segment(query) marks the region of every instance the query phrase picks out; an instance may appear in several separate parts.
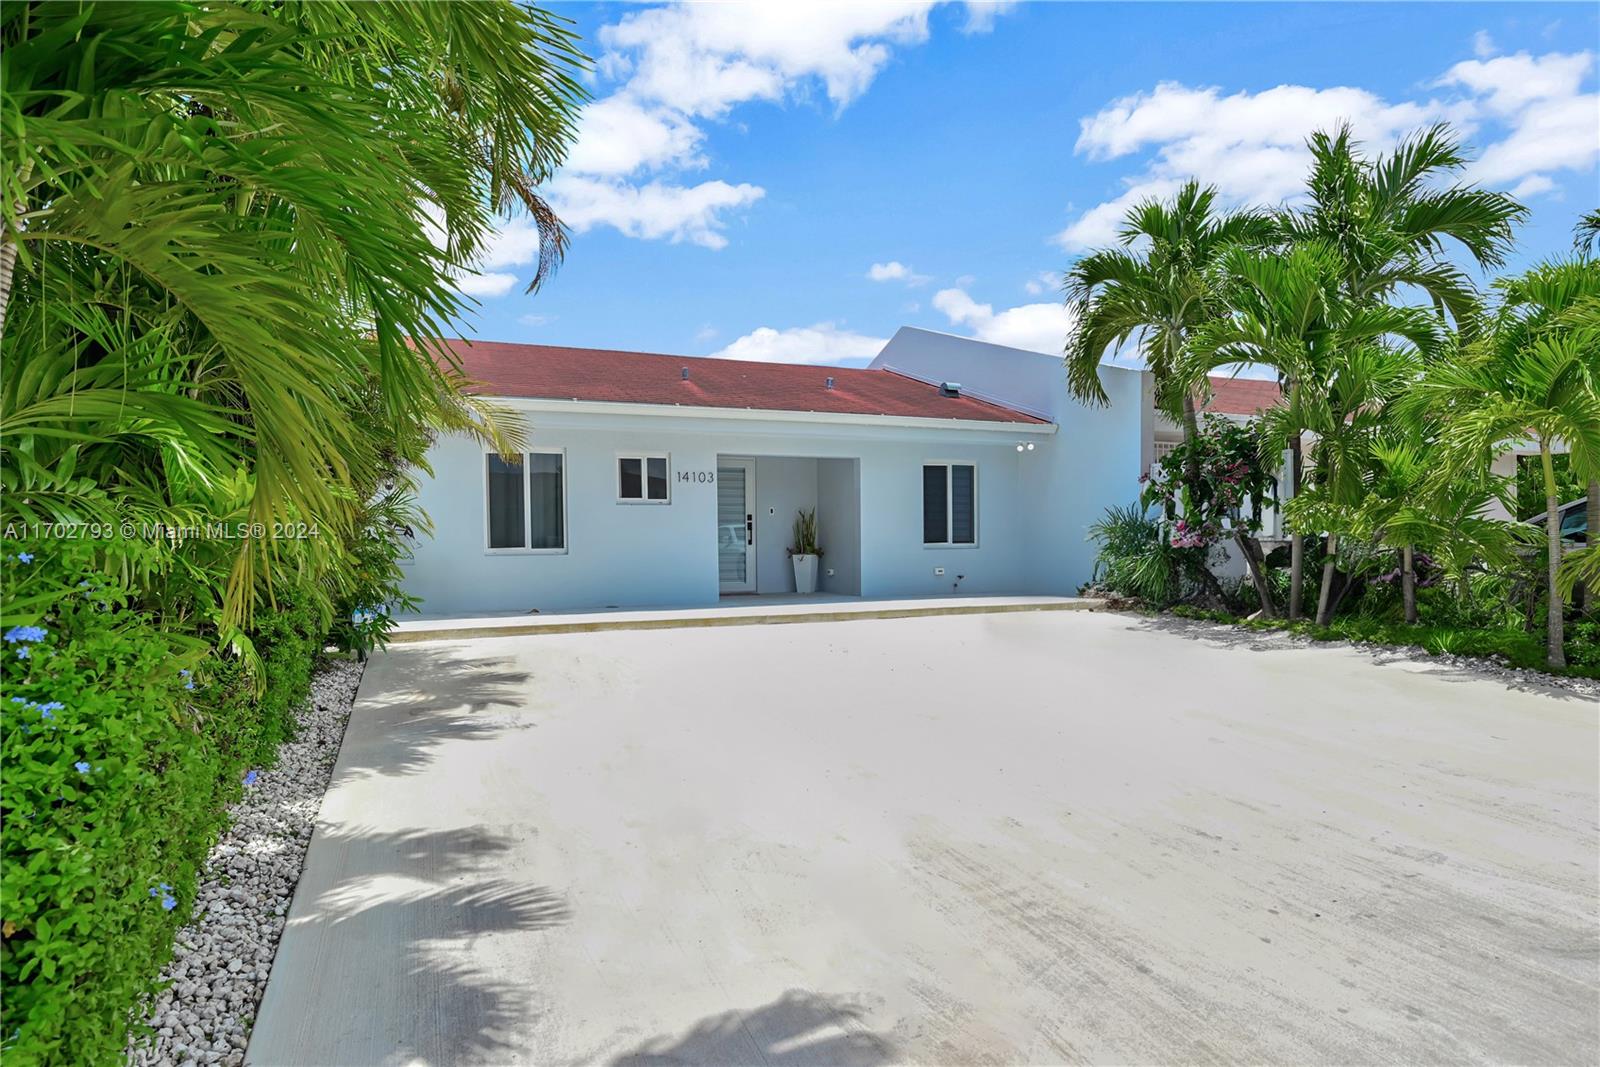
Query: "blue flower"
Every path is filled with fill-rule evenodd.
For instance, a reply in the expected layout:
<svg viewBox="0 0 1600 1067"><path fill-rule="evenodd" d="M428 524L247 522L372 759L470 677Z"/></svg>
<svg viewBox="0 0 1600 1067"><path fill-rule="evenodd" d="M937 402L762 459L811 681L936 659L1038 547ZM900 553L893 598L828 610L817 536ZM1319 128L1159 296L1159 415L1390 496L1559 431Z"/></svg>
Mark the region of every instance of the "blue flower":
<svg viewBox="0 0 1600 1067"><path fill-rule="evenodd" d="M52 710L49 706L42 706L38 709L42 719L49 720L53 720L55 717Z"/></svg>
<svg viewBox="0 0 1600 1067"><path fill-rule="evenodd" d="M20 659L27 659L31 658L30 647L25 645L17 649L17 657Z"/></svg>
<svg viewBox="0 0 1600 1067"><path fill-rule="evenodd" d="M31 703L24 698L19 696L15 696L11 698L12 703L24 705Z"/></svg>
<svg viewBox="0 0 1600 1067"><path fill-rule="evenodd" d="M34 558L33 554L29 552L24 551L19 553L18 553L16 557L19 562L26 564L31 563Z"/></svg>
<svg viewBox="0 0 1600 1067"><path fill-rule="evenodd" d="M87 774L91 771L91 766L88 762L80 761L74 764L75 769L81 774Z"/></svg>
<svg viewBox="0 0 1600 1067"><path fill-rule="evenodd" d="M36 642L41 641L47 636L47 632L44 628L37 626L16 626L5 632L3 636L4 641L8 643L27 642Z"/></svg>
<svg viewBox="0 0 1600 1067"><path fill-rule="evenodd" d="M245 786L253 786L258 778L258 770L251 769L245 776L243 780Z"/></svg>
<svg viewBox="0 0 1600 1067"><path fill-rule="evenodd" d="M175 898L169 894L162 897L161 904L164 911L171 911L177 906L177 902Z"/></svg>
<svg viewBox="0 0 1600 1067"><path fill-rule="evenodd" d="M184 680L184 689L191 690L195 689L195 684L190 670L186 669L180 669L179 674Z"/></svg>
<svg viewBox="0 0 1600 1067"><path fill-rule="evenodd" d="M64 709L65 705L58 701L52 701L38 706L41 713L45 713Z"/></svg>

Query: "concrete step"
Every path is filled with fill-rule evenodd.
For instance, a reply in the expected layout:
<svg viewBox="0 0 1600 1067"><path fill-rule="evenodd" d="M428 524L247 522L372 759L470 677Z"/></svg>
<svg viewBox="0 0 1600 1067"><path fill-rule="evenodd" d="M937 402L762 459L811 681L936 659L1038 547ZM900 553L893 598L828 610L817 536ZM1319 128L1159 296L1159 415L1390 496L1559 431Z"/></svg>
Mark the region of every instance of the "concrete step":
<svg viewBox="0 0 1600 1067"><path fill-rule="evenodd" d="M844 598L823 602L776 603L767 601L757 604L662 610L597 611L572 613L406 620L399 623L389 639L393 644L473 638L631 630L826 622L1043 611L1094 611L1107 606L1102 599L1069 597L956 597L859 601Z"/></svg>

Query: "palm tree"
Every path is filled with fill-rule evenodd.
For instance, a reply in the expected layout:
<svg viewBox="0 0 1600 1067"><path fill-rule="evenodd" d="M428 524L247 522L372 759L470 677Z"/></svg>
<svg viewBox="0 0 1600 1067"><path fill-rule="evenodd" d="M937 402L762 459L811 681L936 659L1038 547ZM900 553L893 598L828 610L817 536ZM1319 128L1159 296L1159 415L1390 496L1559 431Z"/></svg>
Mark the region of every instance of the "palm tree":
<svg viewBox="0 0 1600 1067"><path fill-rule="evenodd" d="M1600 299L1600 263L1577 260L1546 264L1498 284L1504 301L1487 334L1459 358L1432 367L1419 392L1444 423L1442 437L1453 470L1469 470L1482 465L1507 441L1534 439L1538 444L1546 501L1547 598L1547 662L1554 667L1565 666L1563 600L1559 575L1562 565L1558 489L1552 456L1558 442L1565 443L1573 470L1588 480L1600 476L1600 329L1593 322L1571 317L1572 310Z"/></svg>
<svg viewBox="0 0 1600 1067"><path fill-rule="evenodd" d="M1583 214L1574 229L1574 248L1579 257L1586 257L1592 254L1597 244L1600 244L1600 210L1594 210Z"/></svg>
<svg viewBox="0 0 1600 1067"><path fill-rule="evenodd" d="M1290 243L1314 242L1337 254L1340 298L1355 306L1374 306L1390 301L1401 291L1418 290L1462 331L1472 330L1480 300L1470 280L1444 255L1451 245L1465 251L1480 268L1498 267L1511 247L1513 226L1527 210L1503 193L1443 182L1469 161L1447 126L1437 125L1408 138L1387 156L1364 157L1348 126L1313 134L1309 142L1312 158L1305 205L1285 212L1279 222ZM1292 534L1290 618L1299 618L1302 598L1304 539ZM1291 494L1301 491L1300 437L1291 437ZM1297 383L1285 378L1285 393L1294 393Z"/></svg>
<svg viewBox="0 0 1600 1067"><path fill-rule="evenodd" d="M1084 403L1107 404L1098 369L1103 357L1133 337L1138 339L1155 383L1157 406L1178 421L1188 442L1198 434L1196 398L1205 381L1182 378L1179 374L1190 334L1220 312L1211 269L1218 256L1230 246L1263 246L1274 235L1270 220L1257 212L1218 212L1216 188L1189 181L1170 202L1146 199L1129 210L1119 233L1121 247L1096 251L1080 259L1066 274L1067 302L1077 323L1067 342L1066 363L1070 393ZM1199 476L1192 462L1184 477L1192 485Z"/></svg>
<svg viewBox="0 0 1600 1067"><path fill-rule="evenodd" d="M536 283L558 258L564 234L534 190L550 175L573 137L583 58L563 20L523 4L195 4L163 0L137 5L8 4L0 18L7 69L1 113L9 161L0 180L0 395L5 402L0 464L6 512L27 508L40 518L122 517L131 505L151 515L238 516L268 529L288 521L316 524L322 537L294 544L250 538L228 560L222 618L231 625L274 596L273 570L324 578L340 566L367 491L395 458L418 460L432 430L479 428L448 352L424 343L468 310L452 282L490 236L497 214L518 203L533 216L543 238ZM371 394L373 420L349 417Z"/></svg>
<svg viewBox="0 0 1600 1067"><path fill-rule="evenodd" d="M1230 363L1255 364L1274 368L1289 388L1284 402L1262 415L1263 445L1315 435L1312 469L1314 493L1285 509L1296 527L1314 521L1348 526L1365 492L1366 459L1387 403L1416 372L1419 358L1438 345L1438 323L1428 312L1348 300L1341 285L1343 260L1334 247L1307 239L1275 254L1237 248L1223 255L1218 264L1230 313L1197 329L1186 364L1178 373L1193 378ZM1324 626L1331 616L1338 533L1330 535L1317 619Z"/></svg>

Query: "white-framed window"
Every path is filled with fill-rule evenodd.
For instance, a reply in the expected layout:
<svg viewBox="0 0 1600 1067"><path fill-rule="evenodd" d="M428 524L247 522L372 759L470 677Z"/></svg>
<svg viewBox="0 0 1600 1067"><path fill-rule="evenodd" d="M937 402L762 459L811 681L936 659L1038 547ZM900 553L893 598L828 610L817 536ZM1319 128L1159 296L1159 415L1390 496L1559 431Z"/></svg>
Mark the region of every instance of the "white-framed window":
<svg viewBox="0 0 1600 1067"><path fill-rule="evenodd" d="M950 461L930 461L923 464L923 544L930 547L975 547L977 543L977 477L975 464Z"/></svg>
<svg viewBox="0 0 1600 1067"><path fill-rule="evenodd" d="M670 504L670 455L666 453L619 453L617 457L617 501L622 503Z"/></svg>
<svg viewBox="0 0 1600 1067"><path fill-rule="evenodd" d="M485 509L486 551L493 553L561 553L567 550L566 514L565 453L559 449L536 449L520 455L505 456L494 453L485 454Z"/></svg>

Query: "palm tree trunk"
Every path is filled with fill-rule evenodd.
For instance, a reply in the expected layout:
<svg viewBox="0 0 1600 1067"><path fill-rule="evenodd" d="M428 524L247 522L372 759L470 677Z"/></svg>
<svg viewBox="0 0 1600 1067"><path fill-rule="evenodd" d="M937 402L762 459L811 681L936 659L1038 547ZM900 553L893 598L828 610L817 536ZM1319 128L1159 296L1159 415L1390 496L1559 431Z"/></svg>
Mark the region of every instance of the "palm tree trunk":
<svg viewBox="0 0 1600 1067"><path fill-rule="evenodd" d="M1547 573L1547 664L1552 667L1565 667L1564 640L1564 607L1557 581L1557 574L1561 561L1561 549L1558 490L1552 458L1547 439L1540 437L1540 450L1546 497Z"/></svg>
<svg viewBox="0 0 1600 1067"><path fill-rule="evenodd" d="M1199 435L1197 412L1192 392L1185 390L1182 410L1185 441L1192 445ZM1195 449L1190 448L1186 450L1184 477L1190 488L1191 496L1195 496L1200 479L1199 457Z"/></svg>
<svg viewBox="0 0 1600 1067"><path fill-rule="evenodd" d="M7 309L13 285L14 271L18 250L17 243L9 239L0 239L0 335L3 335Z"/></svg>
<svg viewBox="0 0 1600 1067"><path fill-rule="evenodd" d="M1241 529L1235 529L1235 540L1241 552L1244 556L1249 573L1260 603L1261 614L1265 618L1271 618L1275 615L1270 592L1261 565L1259 545L1257 539L1249 536Z"/></svg>
<svg viewBox="0 0 1600 1067"><path fill-rule="evenodd" d="M1331 596L1332 585L1335 574L1338 539L1338 534L1329 533L1317 610L1316 623L1320 626L1327 626L1331 619L1333 604Z"/></svg>
<svg viewBox="0 0 1600 1067"><path fill-rule="evenodd" d="M1416 625L1418 621L1414 559L1414 547L1408 543L1402 549L1402 584L1405 618L1407 624Z"/></svg>
<svg viewBox="0 0 1600 1067"><path fill-rule="evenodd" d="M1587 527L1586 544L1592 546L1600 543L1597 539L1600 535L1600 480L1590 480L1587 484L1586 519ZM1582 603L1586 611L1593 612L1600 608L1600 589L1584 585L1583 590Z"/></svg>
<svg viewBox="0 0 1600 1067"><path fill-rule="evenodd" d="M1301 534L1291 532L1291 566L1288 617L1292 622L1301 619L1304 581L1304 538ZM1295 433L1289 443L1291 454L1291 476L1290 499L1296 497L1300 493L1302 474L1302 447L1300 435Z"/></svg>

